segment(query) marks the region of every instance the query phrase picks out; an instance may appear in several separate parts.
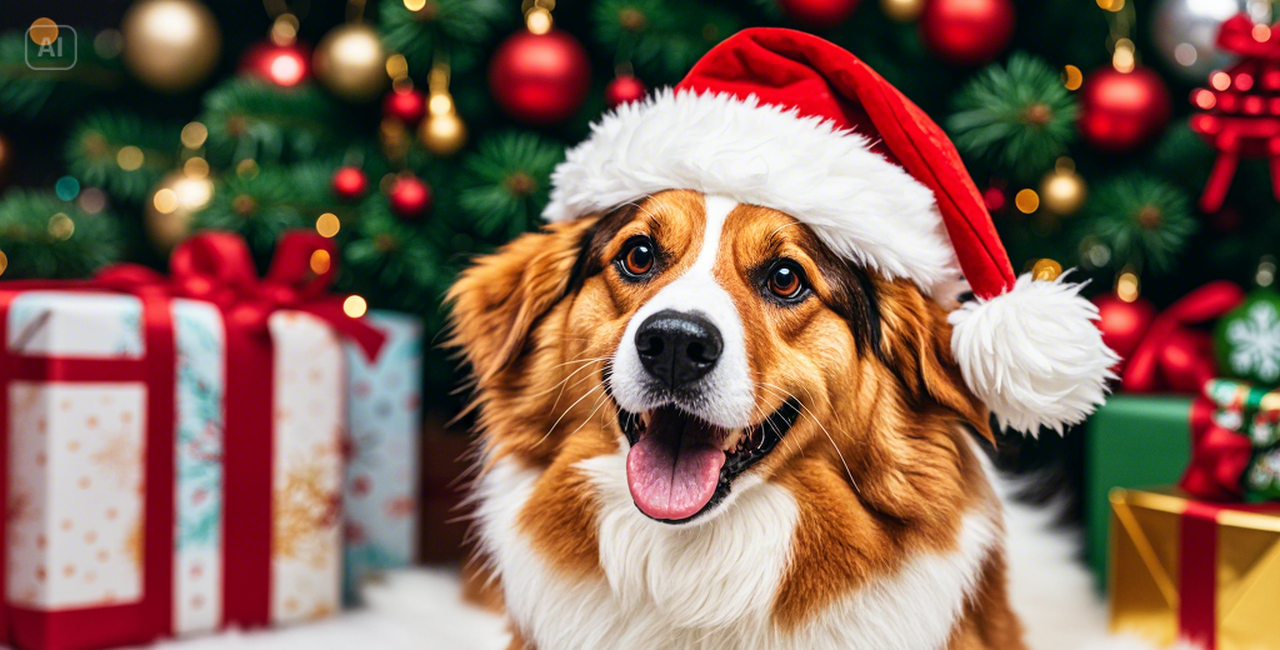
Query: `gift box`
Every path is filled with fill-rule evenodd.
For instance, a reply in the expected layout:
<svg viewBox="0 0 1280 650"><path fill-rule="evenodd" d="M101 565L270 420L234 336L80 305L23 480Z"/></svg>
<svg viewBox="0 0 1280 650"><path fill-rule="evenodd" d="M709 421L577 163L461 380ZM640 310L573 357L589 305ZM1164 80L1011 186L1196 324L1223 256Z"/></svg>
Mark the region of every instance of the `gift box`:
<svg viewBox="0 0 1280 650"><path fill-rule="evenodd" d="M1280 626L1276 625L1275 607L1280 598L1280 513L1280 504L1219 504L1196 500L1178 489L1139 490L1116 489L1112 492L1111 591L1110 612L1113 631L1141 636L1162 647L1180 639L1188 639L1203 647L1218 650L1250 650L1280 647Z"/></svg>
<svg viewBox="0 0 1280 650"><path fill-rule="evenodd" d="M419 515L421 403L422 325L416 318L401 314L373 310L365 319L386 337L379 355L370 361L354 343L347 346L350 427L344 502L346 538L344 592L348 602L356 602L361 584L382 571L406 566L416 561Z"/></svg>
<svg viewBox="0 0 1280 650"><path fill-rule="evenodd" d="M2 640L25 650L80 650L138 643L232 626L246 628L312 619L337 610L340 601L342 452L346 413L343 338L355 337L374 350L382 335L344 314L326 289L333 276L312 274L307 261L318 250L328 254L333 245L317 236L295 235L284 238L269 277L259 281L244 243L231 235L211 234L194 237L174 252L171 279L137 267L117 267L86 283L0 283L0 437L6 474L0 482L9 512L1 537L5 548Z"/></svg>
<svg viewBox="0 0 1280 650"><path fill-rule="evenodd" d="M1108 496L1113 488L1135 488L1176 483L1182 475L1190 458L1190 430L1194 421L1206 417L1208 412L1201 406L1193 409L1194 398L1189 396L1140 396L1123 394L1110 397L1090 420L1086 434L1086 465L1084 498L1089 564L1101 586L1106 582L1111 508Z"/></svg>
<svg viewBox="0 0 1280 650"><path fill-rule="evenodd" d="M1206 382L1201 400L1212 413L1200 426L1193 429L1191 460L1180 484L1183 489L1201 499L1225 501L1255 501L1280 500L1280 390L1270 390L1237 380L1215 379Z"/></svg>

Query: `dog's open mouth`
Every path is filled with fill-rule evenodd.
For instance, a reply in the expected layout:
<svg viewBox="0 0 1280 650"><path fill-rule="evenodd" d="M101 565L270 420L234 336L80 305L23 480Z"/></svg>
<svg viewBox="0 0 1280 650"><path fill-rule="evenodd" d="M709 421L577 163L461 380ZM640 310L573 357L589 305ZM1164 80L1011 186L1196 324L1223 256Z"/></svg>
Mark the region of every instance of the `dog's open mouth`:
<svg viewBox="0 0 1280 650"><path fill-rule="evenodd" d="M782 440L799 416L799 405L789 400L761 423L745 429L728 430L710 425L674 406L665 406L639 415L619 410L619 425L631 444L627 459L627 478L633 500L642 512L653 519L671 523L686 522L713 508L728 495L733 479L764 457Z"/></svg>

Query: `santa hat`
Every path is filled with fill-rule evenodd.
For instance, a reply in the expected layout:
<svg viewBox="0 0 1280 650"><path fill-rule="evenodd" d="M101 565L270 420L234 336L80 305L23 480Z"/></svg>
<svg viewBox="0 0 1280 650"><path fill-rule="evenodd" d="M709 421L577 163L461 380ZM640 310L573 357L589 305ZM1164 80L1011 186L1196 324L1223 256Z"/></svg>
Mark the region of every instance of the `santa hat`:
<svg viewBox="0 0 1280 650"><path fill-rule="evenodd" d="M661 90L645 101L622 106L593 126L591 137L570 151L552 175L553 187L544 218L557 222L597 213L662 190L691 189L777 209L807 224L832 250L889 278L908 278L942 303L963 278L976 296L951 314L953 354L970 389L991 408L1001 425L1035 434L1041 426L1061 430L1084 419L1103 401L1117 356L1103 344L1095 324L1097 309L1079 294L1082 285L1016 276L980 195L948 137L925 113L854 55L816 36L784 29L763 28L742 31L710 51L674 89Z"/></svg>

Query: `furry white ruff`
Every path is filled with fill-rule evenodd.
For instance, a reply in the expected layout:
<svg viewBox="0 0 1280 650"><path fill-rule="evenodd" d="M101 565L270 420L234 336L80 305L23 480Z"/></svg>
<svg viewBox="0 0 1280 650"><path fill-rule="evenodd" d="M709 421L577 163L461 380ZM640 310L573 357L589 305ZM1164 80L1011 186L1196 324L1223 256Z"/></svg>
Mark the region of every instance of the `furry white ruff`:
<svg viewBox="0 0 1280 650"><path fill-rule="evenodd" d="M1065 282L1065 273L1055 281L1033 280L1029 274L1021 276L1010 291L990 299L976 298L950 314L949 321L954 327L951 342L952 352L970 389L992 410L1001 426L1036 435L1042 426L1062 433L1065 426L1080 423L1106 398L1108 380L1116 378L1111 369L1120 358L1104 344L1095 322L1098 318L1097 306L1079 295L1083 285Z"/></svg>
<svg viewBox="0 0 1280 650"><path fill-rule="evenodd" d="M1009 564L1009 594L1011 603L1024 624L1026 644L1030 650L1156 650L1155 646L1143 640L1126 636L1114 636L1109 633L1105 603L1096 595L1092 576L1076 557L1081 543L1077 534L1056 525L1062 503L1034 507L1019 503L1013 498L1020 484L992 470L984 455L979 452L993 485L1005 505L1006 548ZM1203 650L1188 642L1165 650Z"/></svg>
<svg viewBox="0 0 1280 650"><path fill-rule="evenodd" d="M605 211L650 194L673 189L686 189L730 197L740 203L766 206L786 212L810 226L819 238L836 252L893 278L906 277L928 291L956 277L957 264L932 192L897 165L869 150L867 138L814 117L801 118L797 111L761 104L753 95L744 100L725 94L678 92L664 88L645 101L623 105L594 124L589 138L568 152L553 174L551 199L543 214L548 221L563 221Z"/></svg>

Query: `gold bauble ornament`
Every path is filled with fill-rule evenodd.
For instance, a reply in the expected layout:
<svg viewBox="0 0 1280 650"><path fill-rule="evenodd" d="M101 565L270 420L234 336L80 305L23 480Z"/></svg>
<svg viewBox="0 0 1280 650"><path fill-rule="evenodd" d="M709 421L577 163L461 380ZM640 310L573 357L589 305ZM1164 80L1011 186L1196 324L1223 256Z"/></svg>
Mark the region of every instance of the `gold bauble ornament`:
<svg viewBox="0 0 1280 650"><path fill-rule="evenodd" d="M439 114L430 114L421 123L419 129L419 138L425 149L438 156L449 156L461 149L465 145L467 138L467 127L455 110Z"/></svg>
<svg viewBox="0 0 1280 650"><path fill-rule="evenodd" d="M206 78L218 62L221 43L220 33L214 17L207 7L194 0L141 0L131 6L123 18L121 29L123 40L123 60L134 76L153 89L166 92L177 92L190 88Z"/></svg>
<svg viewBox="0 0 1280 650"><path fill-rule="evenodd" d="M1046 174L1041 183L1039 192L1042 207L1056 215L1067 216L1079 211L1086 201L1088 196L1087 186L1083 178L1072 169L1065 166L1060 166L1056 169Z"/></svg>
<svg viewBox="0 0 1280 650"><path fill-rule="evenodd" d="M902 23L907 23L916 21L922 13L926 4L926 0L881 0L881 6L884 13L892 20Z"/></svg>
<svg viewBox="0 0 1280 650"><path fill-rule="evenodd" d="M313 57L313 70L318 80L334 94L351 101L366 101L380 95L389 81L385 67L387 57L376 30L365 24L347 24L333 29L319 43Z"/></svg>
<svg viewBox="0 0 1280 650"><path fill-rule="evenodd" d="M192 222L196 213L205 208L213 197L214 185L207 177L190 176L180 171L165 176L156 187L147 201L144 214L144 226L150 240L158 251L166 253L190 235Z"/></svg>

